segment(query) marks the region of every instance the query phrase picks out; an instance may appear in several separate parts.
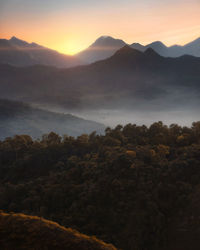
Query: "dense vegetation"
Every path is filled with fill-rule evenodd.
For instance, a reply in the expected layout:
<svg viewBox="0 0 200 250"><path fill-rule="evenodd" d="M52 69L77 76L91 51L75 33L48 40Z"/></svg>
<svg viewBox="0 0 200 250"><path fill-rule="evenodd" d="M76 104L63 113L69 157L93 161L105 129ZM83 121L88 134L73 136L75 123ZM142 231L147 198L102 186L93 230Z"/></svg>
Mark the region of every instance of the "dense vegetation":
<svg viewBox="0 0 200 250"><path fill-rule="evenodd" d="M55 223L51 221L45 220L35 216L29 216L22 214L11 214L0 212L0 242L1 250L23 250L46 250L44 249L52 250L56 249L57 250L117 250L111 245L106 244L103 242L98 240L94 237L89 237L69 228L62 227Z"/></svg>
<svg viewBox="0 0 200 250"><path fill-rule="evenodd" d="M34 141L27 135L16 136L0 142L0 209L6 211L21 212L31 215L37 215L58 222L62 225L76 229L89 235L94 235L103 240L125 250L159 250L163 249L174 250L194 250L199 249L200 243L200 155L200 122L193 123L191 128L176 125L166 126L161 122L157 122L148 127L129 124L123 127L119 125L113 129L107 128L105 135L85 134L76 138L66 136L62 138L53 132L45 136L39 141Z"/></svg>

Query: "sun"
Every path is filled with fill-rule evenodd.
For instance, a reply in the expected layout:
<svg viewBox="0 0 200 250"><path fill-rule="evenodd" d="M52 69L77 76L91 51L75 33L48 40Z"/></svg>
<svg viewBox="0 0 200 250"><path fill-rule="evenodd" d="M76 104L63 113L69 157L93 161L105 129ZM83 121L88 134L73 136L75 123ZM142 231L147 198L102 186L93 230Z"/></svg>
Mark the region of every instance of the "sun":
<svg viewBox="0 0 200 250"><path fill-rule="evenodd" d="M55 49L61 53L69 55L74 55L81 51L85 49L85 46L83 45L81 46L80 42L76 40L72 40L68 39L65 43L60 44L56 46L55 45Z"/></svg>

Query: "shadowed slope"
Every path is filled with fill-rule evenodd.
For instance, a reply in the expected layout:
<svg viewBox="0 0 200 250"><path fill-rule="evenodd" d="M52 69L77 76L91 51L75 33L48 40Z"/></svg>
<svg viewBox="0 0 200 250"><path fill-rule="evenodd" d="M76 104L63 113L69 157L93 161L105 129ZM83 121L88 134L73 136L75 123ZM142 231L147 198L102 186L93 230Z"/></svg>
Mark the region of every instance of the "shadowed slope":
<svg viewBox="0 0 200 250"><path fill-rule="evenodd" d="M2 250L33 249L41 250L44 249L69 250L117 250L114 246L105 243L99 240L94 237L90 237L82 234L72 229L63 227L51 221L45 220L35 216L27 216L23 214L11 214L0 212L0 244Z"/></svg>

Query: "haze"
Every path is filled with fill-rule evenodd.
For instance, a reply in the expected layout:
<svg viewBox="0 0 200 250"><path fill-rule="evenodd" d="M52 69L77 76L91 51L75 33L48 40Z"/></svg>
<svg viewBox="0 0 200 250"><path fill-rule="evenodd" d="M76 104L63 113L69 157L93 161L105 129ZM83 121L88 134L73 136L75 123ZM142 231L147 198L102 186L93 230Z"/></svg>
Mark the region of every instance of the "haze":
<svg viewBox="0 0 200 250"><path fill-rule="evenodd" d="M0 34L1 38L9 38L14 35L29 42L36 42L45 46L67 54L74 54L86 48L98 37L102 35L108 35L121 38L128 43L139 42L145 44L159 39L169 46L175 43L184 44L193 40L199 36L200 22L199 14L200 10L200 0L192 0L188 1L184 0L164 0L166 1L150 0L133 1L129 0L104 0L100 1L94 0L78 0L70 1L60 0L56 1L50 0L46 0L42 1L38 0L0 0Z"/></svg>

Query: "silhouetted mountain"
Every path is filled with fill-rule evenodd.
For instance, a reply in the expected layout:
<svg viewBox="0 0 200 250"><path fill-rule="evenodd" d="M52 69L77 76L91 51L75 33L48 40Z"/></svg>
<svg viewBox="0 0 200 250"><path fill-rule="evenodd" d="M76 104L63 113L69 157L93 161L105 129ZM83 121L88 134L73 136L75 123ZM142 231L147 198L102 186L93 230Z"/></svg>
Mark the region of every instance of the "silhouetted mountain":
<svg viewBox="0 0 200 250"><path fill-rule="evenodd" d="M99 38L89 47L89 48L77 54L77 57L82 61L87 62L85 63L90 63L108 58L111 56L118 50L126 44L123 40L117 39L115 39L109 36L103 36ZM165 57L178 57L186 54L200 57L200 38L192 42L187 44L184 46L175 45L170 47L168 47L160 41L156 41L146 45L145 46L139 43L134 43L128 46L141 51L144 52L146 49L151 48L157 52L159 54Z"/></svg>
<svg viewBox="0 0 200 250"><path fill-rule="evenodd" d="M28 66L32 65L37 64L49 65L59 67L71 67L82 63L74 56L65 55L53 50L46 48L35 43L28 43L15 37L13 37L9 40L4 39L0 39L0 63L6 63L17 66ZM5 45L6 42L6 47Z"/></svg>
<svg viewBox="0 0 200 250"><path fill-rule="evenodd" d="M67 134L71 136L77 136L86 133L90 133L94 131L100 133L104 132L105 127L102 124L91 121L85 120L77 117L70 114L63 114L49 111L32 107L26 104L18 102L6 100L0 100L0 139L18 134L27 134L35 138L41 137L41 135L54 131L60 135Z"/></svg>
<svg viewBox="0 0 200 250"><path fill-rule="evenodd" d="M133 49L128 46L124 46L108 59L97 62L90 65L77 67L68 69L58 69L51 67L39 66L35 66L24 68L17 68L6 65L0 65L0 98L15 99L23 101L43 104L60 105L65 108L72 109L88 108L92 109L101 108L142 108L165 109L170 107L196 104L199 103L200 87L200 58L189 56L184 56L177 58L166 58L161 56L151 49L149 49L143 52ZM186 98L191 101L188 103L184 102Z"/></svg>
<svg viewBox="0 0 200 250"><path fill-rule="evenodd" d="M30 216L22 214L6 213L0 212L0 240L1 250L12 250L33 249L42 250L46 249L51 250L51 249L62 250L116 250L116 249L113 245L104 243L105 242L101 241L94 237L90 237L70 228L66 228L52 221L47 220L40 218L36 216Z"/></svg>
<svg viewBox="0 0 200 250"><path fill-rule="evenodd" d="M13 65L22 66L34 64L36 64L36 61L30 57L30 55L25 52L20 50L11 44L8 40L4 39L0 39L0 63L5 63Z"/></svg>
<svg viewBox="0 0 200 250"><path fill-rule="evenodd" d="M198 57L200 57L200 38L199 38L195 40L194 41L183 46L177 45L175 45L168 47L161 42L160 41L154 42L145 46L144 46L140 44L134 43L131 45L130 46L135 49L137 49L141 51L145 51L147 48L151 48L161 55L167 57L179 57L183 55L190 55Z"/></svg>
<svg viewBox="0 0 200 250"><path fill-rule="evenodd" d="M77 56L80 60L85 62L90 63L97 61L102 60L111 56L119 49L125 45L126 44L123 40L117 39L115 39L109 36L102 36L96 40L90 47L83 51L77 54Z"/></svg>

